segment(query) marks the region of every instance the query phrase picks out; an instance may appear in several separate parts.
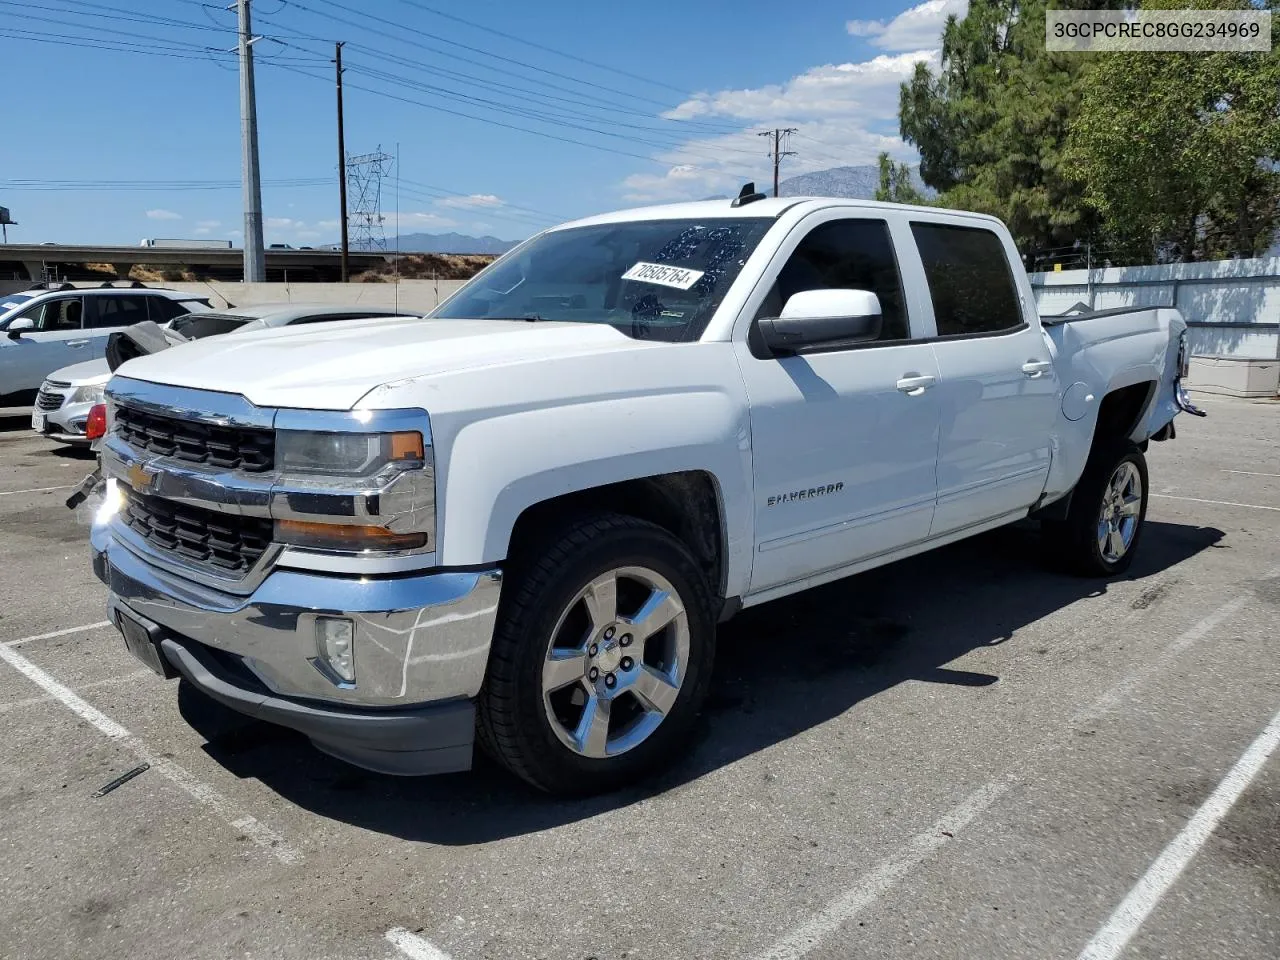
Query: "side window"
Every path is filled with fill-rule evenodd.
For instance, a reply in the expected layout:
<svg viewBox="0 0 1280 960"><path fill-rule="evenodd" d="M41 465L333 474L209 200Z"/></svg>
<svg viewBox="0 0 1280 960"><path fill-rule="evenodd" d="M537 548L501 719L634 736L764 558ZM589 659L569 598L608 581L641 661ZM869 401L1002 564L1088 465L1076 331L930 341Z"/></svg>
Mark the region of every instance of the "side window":
<svg viewBox="0 0 1280 960"><path fill-rule="evenodd" d="M779 273L777 280L758 312L757 317L778 316L789 297L798 292L821 289L861 289L875 293L880 301L883 320L879 341L909 340L910 334L900 276L887 223L883 220L867 219L832 220L818 226L803 238Z"/></svg>
<svg viewBox="0 0 1280 960"><path fill-rule="evenodd" d="M185 314L189 312L182 304L177 301L168 298L153 295L145 298L147 306L149 319L158 324L162 324Z"/></svg>
<svg viewBox="0 0 1280 960"><path fill-rule="evenodd" d="M81 329L83 316L83 300L79 297L66 297L46 301L42 304L23 314L23 316L32 316L37 330L48 332L77 330Z"/></svg>
<svg viewBox="0 0 1280 960"><path fill-rule="evenodd" d="M912 230L923 264L934 309L938 335L945 336L998 332L1017 328L1023 324L1015 283L1000 238L991 230L932 223L914 222Z"/></svg>
<svg viewBox="0 0 1280 960"><path fill-rule="evenodd" d="M147 310L144 296L102 296L95 298L96 314L91 321L91 326L95 328L112 328L132 325L147 319Z"/></svg>

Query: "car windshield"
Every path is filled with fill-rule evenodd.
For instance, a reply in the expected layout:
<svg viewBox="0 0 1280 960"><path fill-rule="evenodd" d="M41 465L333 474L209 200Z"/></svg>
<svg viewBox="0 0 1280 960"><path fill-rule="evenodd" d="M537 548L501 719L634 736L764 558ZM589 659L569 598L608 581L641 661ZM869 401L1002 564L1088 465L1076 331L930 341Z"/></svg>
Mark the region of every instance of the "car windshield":
<svg viewBox="0 0 1280 960"><path fill-rule="evenodd" d="M199 339L228 333L249 323L253 318L214 312L196 312L176 318L169 323L169 329L190 339Z"/></svg>
<svg viewBox="0 0 1280 960"><path fill-rule="evenodd" d="M566 321L611 324L636 339L686 341L698 339L747 259L775 220L766 218L696 220L678 219L610 223L551 231L519 247L484 271L429 316L448 319L482 318Z"/></svg>
<svg viewBox="0 0 1280 960"><path fill-rule="evenodd" d="M5 315L23 305L34 297L34 294L17 293L0 296L0 316L5 318L0 324L0 329L7 325L9 317Z"/></svg>

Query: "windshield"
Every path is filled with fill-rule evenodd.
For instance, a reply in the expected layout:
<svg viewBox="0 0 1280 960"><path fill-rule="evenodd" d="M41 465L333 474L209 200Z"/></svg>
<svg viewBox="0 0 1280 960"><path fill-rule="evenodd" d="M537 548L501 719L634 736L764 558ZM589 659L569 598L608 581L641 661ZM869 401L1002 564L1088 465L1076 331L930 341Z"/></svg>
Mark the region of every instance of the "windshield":
<svg viewBox="0 0 1280 960"><path fill-rule="evenodd" d="M181 316L169 322L169 329L191 339L200 339L211 336L221 335L233 331L250 322L252 318L212 312L199 312Z"/></svg>
<svg viewBox="0 0 1280 960"><path fill-rule="evenodd" d="M34 298L35 294L17 293L0 296L0 317L5 318L0 323L0 329L7 325L7 322L10 318L6 315L16 308L20 307L28 301Z"/></svg>
<svg viewBox="0 0 1280 960"><path fill-rule="evenodd" d="M476 277L430 316L449 319L483 318L607 323L640 340L686 341L698 339L756 245L775 221L767 218L633 221L551 231L516 249Z"/></svg>

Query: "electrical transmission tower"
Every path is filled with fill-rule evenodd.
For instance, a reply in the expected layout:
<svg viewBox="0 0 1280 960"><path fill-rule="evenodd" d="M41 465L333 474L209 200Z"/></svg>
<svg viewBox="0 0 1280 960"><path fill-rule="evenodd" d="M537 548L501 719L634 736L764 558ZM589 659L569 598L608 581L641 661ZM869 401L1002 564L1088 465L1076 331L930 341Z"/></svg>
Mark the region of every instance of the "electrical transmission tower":
<svg viewBox="0 0 1280 960"><path fill-rule="evenodd" d="M363 250L386 251L387 245L384 228L385 218L381 211L381 189L383 178L389 176L394 157L383 152L379 146L375 152L358 156L348 155L346 159L349 206L350 243L353 248Z"/></svg>
<svg viewBox="0 0 1280 960"><path fill-rule="evenodd" d="M764 137L772 137L772 148L770 153L773 163L773 196L777 197L779 193L779 166L783 157L796 155L796 151L782 149L788 144L790 135L797 132L797 128L778 128L771 131L761 131L757 135Z"/></svg>

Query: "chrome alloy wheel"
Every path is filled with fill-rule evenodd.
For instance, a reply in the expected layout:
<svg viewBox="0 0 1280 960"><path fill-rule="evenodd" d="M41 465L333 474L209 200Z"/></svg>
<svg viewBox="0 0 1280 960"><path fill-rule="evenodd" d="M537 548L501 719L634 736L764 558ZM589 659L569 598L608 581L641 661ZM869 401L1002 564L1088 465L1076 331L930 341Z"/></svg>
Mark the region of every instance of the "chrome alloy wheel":
<svg viewBox="0 0 1280 960"><path fill-rule="evenodd" d="M1133 543L1138 527L1143 497L1143 482L1137 466L1126 459L1117 466L1105 488L1097 526L1097 541L1100 554L1109 563L1115 563L1125 556Z"/></svg>
<svg viewBox="0 0 1280 960"><path fill-rule="evenodd" d="M646 567L623 567L602 574L578 592L558 618L542 668L543 705L552 730L564 745L581 756L598 759L615 756L636 747L654 732L674 706L686 674L690 647L690 628L684 604L670 581Z"/></svg>

